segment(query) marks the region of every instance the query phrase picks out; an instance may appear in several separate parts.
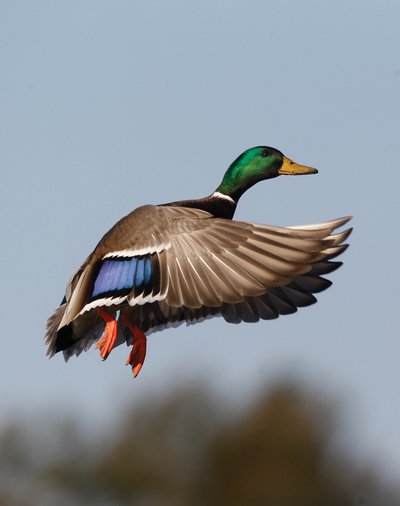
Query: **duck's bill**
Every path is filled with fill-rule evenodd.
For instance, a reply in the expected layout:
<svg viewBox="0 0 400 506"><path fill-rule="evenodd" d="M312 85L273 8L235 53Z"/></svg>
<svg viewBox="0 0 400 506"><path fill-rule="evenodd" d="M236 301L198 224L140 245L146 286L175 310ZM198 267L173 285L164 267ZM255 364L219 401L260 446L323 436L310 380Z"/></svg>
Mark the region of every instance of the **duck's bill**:
<svg viewBox="0 0 400 506"><path fill-rule="evenodd" d="M279 175L299 175L314 174L318 173L318 170L314 168L298 164L285 156L283 163L281 167L278 171Z"/></svg>

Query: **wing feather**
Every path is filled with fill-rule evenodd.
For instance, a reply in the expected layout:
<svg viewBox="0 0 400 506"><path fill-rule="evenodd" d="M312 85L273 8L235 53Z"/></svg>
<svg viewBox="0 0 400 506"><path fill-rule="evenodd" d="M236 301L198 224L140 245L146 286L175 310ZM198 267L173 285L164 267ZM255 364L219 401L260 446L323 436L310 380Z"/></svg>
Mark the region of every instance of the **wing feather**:
<svg viewBox="0 0 400 506"><path fill-rule="evenodd" d="M163 208L168 226L160 233L162 241L169 242L170 247L160 252L160 257L165 257L168 268L168 290L161 284L161 291L166 294L165 302L174 307L183 306L193 308L204 306L216 307L225 304L238 304L248 297L259 297L272 287L288 286L295 278L303 278L292 289L297 289L316 292L326 288L330 282L318 276L316 271L307 278L307 273L312 271L313 265L318 265L322 274L339 267L336 263L332 266L327 260L336 256L347 247L341 244L351 231L346 231L331 235L335 228L347 222L346 218L320 224L301 227L278 227L214 218L206 212L193 209L177 208L172 206ZM302 303L310 302L314 300L305 296ZM268 305L274 307L273 301L268 301ZM284 310L281 302L280 309ZM166 278L162 276L164 283Z"/></svg>

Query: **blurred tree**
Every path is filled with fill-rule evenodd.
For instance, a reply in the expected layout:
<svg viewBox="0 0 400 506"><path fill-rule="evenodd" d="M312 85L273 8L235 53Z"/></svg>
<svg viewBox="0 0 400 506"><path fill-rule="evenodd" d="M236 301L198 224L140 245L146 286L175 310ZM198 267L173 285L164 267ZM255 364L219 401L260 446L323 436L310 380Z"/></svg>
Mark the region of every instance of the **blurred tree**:
<svg viewBox="0 0 400 506"><path fill-rule="evenodd" d="M333 422L322 403L317 404L291 387L281 387L272 392L241 420L222 430L216 436L209 455L208 474L214 478L208 481L208 493L207 504L251 505L298 506L344 506L352 504L352 488L340 481L335 464L327 467L330 430Z"/></svg>
<svg viewBox="0 0 400 506"><path fill-rule="evenodd" d="M15 424L0 437L0 506L90 505L107 506L133 505L144 506L218 505L283 506L400 506L400 496L382 487L379 476L371 472L363 474L353 467L346 455L333 457L331 443L335 425L334 410L316 398L292 386L278 386L260 399L243 414L234 416L227 407L194 388L176 393L167 399L142 404L123 416L112 432L97 435L95 441L84 441L75 426L68 423L57 427L58 447L54 447L54 432L43 426L36 434Z"/></svg>

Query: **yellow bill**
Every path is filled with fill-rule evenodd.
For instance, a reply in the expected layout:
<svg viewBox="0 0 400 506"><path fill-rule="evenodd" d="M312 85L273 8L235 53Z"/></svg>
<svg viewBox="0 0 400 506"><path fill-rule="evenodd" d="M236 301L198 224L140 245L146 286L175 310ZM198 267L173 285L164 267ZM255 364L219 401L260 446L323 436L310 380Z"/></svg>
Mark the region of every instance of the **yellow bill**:
<svg viewBox="0 0 400 506"><path fill-rule="evenodd" d="M318 170L314 168L298 164L286 157L284 157L283 163L281 167L278 171L279 175L297 175L314 174L318 173Z"/></svg>

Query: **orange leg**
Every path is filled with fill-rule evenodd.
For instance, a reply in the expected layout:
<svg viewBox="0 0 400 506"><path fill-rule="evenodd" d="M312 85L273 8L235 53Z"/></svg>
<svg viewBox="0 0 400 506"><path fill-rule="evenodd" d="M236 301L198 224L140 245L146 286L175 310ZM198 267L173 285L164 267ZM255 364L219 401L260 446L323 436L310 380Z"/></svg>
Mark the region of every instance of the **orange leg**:
<svg viewBox="0 0 400 506"><path fill-rule="evenodd" d="M100 351L100 356L102 360L106 359L112 350L115 344L117 336L118 328L116 319L109 313L101 308L96 308L99 315L106 323L104 332L102 337L96 346Z"/></svg>
<svg viewBox="0 0 400 506"><path fill-rule="evenodd" d="M125 365L131 364L134 377L137 377L143 365L146 355L147 339L145 335L140 328L132 324L129 319L126 315L122 314L121 319L124 324L130 331L133 337L133 347Z"/></svg>

